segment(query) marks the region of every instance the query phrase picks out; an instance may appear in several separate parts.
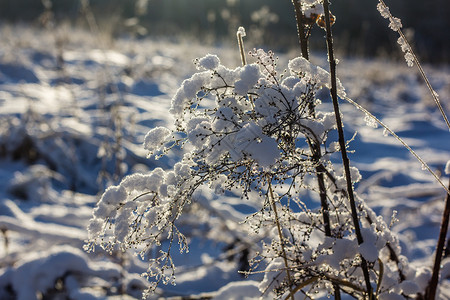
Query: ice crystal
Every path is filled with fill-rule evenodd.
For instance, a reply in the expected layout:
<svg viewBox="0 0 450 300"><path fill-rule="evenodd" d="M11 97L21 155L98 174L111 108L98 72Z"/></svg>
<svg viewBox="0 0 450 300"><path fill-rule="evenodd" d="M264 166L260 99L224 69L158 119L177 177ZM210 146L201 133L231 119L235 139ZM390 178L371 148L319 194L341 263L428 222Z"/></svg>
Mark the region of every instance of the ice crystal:
<svg viewBox="0 0 450 300"><path fill-rule="evenodd" d="M387 19L390 18L391 14L388 7L383 4L384 3L379 2L377 5L377 9L380 13L382 17Z"/></svg>
<svg viewBox="0 0 450 300"><path fill-rule="evenodd" d="M393 31L397 31L401 29L402 28L402 24L400 19L396 17L392 17L390 18L389 29L390 27Z"/></svg>
<svg viewBox="0 0 450 300"><path fill-rule="evenodd" d="M244 37L246 36L246 32L244 27L240 26L242 27L239 27L237 31L237 35L241 35L239 36Z"/></svg>
<svg viewBox="0 0 450 300"><path fill-rule="evenodd" d="M389 24L389 28L390 28L394 31L399 31L402 27L401 21L399 18L395 17L392 16L389 9L385 4L384 2L380 1L379 2L377 5L377 8L383 18L388 19L389 19L390 23Z"/></svg>

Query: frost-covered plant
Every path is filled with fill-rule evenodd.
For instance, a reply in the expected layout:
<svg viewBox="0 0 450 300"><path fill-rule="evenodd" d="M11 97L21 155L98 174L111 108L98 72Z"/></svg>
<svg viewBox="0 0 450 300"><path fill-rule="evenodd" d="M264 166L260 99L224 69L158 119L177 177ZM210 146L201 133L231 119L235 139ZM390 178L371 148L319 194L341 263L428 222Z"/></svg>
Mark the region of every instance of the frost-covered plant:
<svg viewBox="0 0 450 300"><path fill-rule="evenodd" d="M441 104L437 92L433 88L430 83L423 69L419 60L415 54L410 44L405 36L402 31L402 24L400 19L392 15L389 8L383 0L378 0L377 8L382 17L389 20L389 28L397 33L399 37L397 41L400 46L407 64L410 68L416 64L416 65L434 100L441 113L443 118L450 130L450 122L447 117Z"/></svg>
<svg viewBox="0 0 450 300"><path fill-rule="evenodd" d="M223 66L218 57L211 54L195 61L198 72L184 81L173 98L170 112L175 118L175 130L159 127L149 130L143 145L152 155L165 156L175 147L183 147L186 154L169 170L157 168L147 174L135 174L124 178L120 184L107 189L95 208L89 227L89 239L86 249L93 250L96 244L109 251L135 249L146 259L156 245L160 252L150 259L150 265L145 275L155 280L148 291L153 291L160 282L172 284L175 280L175 266L172 260L173 246L178 243L180 252L188 251L188 240L180 224L186 214L195 214L196 203L208 208L203 193L208 190L220 197L238 196L244 201L257 200L257 211L242 219L242 226L233 229L241 238L244 231L260 241L248 274L263 272L264 276L259 286L263 297L271 291L279 298L293 298L298 293L308 298L334 295L337 300L342 292L358 299L408 299L425 290L431 273L413 269L401 252L397 238L383 219L375 214L353 190L353 184L361 179L358 169L350 167L346 152L349 141L344 141L337 97L345 99L365 111L371 120L386 126L346 96L344 89L337 78L330 26L336 19L329 13L328 2L310 0L294 2L303 57L290 60L285 71L279 72L276 58L272 52L253 50L250 54L255 63L247 64L242 43L243 29L239 29L238 34L243 66L233 69ZM325 29L331 73L308 62L308 39L311 27L315 23ZM331 113L322 110L318 90L330 89L335 110ZM379 9L383 16L390 19L392 29L400 33L401 22L390 14L384 2L380 0ZM344 172L333 166L331 159L335 152L343 153ZM404 39L400 42L408 58L414 53ZM338 131L339 143L329 138L332 131Z"/></svg>
<svg viewBox="0 0 450 300"><path fill-rule="evenodd" d="M317 92L323 88L330 88L329 73L301 57L290 60L287 71L278 73L277 60L272 52L255 50L250 53L256 63L232 69L221 64L218 57L210 54L195 61L199 72L183 82L173 99L170 112L175 118L175 131L162 127L151 129L145 138L144 146L152 154L167 153L175 146L183 146L187 154L170 170L156 169L148 174L136 174L125 177L119 185L109 187L96 206L89 227L89 244L85 247L91 251L96 243L108 250L135 248L144 256L156 245L163 245L158 256L150 260L150 266L146 275L154 278L153 290L159 282L173 282L175 278L171 253L174 242L178 242L181 251L188 251L187 240L177 223L184 211L201 198L202 189L207 188L219 195L228 191L244 200L255 196L260 199L258 211L244 220L243 228L256 234L263 231L266 236L260 240L262 249L254 260L253 270L264 270L265 276L259 287L263 294L272 289L280 297L301 292L311 296L320 291L334 295L336 286L344 292L361 298L367 293L361 268L361 257L366 260L377 295L401 292L398 282L414 278L415 273L409 270L405 259L399 255L398 242L382 219L377 217L358 199L358 214L362 221L364 244L358 245L347 196L345 179L333 166L329 157L339 149L339 145L328 139L329 132L335 130L334 114L321 111ZM305 190L322 194L321 208L303 199ZM323 177L324 190L314 181L318 173ZM360 176L356 168L352 168L354 182L358 181ZM339 83L338 94L345 97L344 88ZM414 289L405 290L406 295ZM400 258L397 262L391 257Z"/></svg>

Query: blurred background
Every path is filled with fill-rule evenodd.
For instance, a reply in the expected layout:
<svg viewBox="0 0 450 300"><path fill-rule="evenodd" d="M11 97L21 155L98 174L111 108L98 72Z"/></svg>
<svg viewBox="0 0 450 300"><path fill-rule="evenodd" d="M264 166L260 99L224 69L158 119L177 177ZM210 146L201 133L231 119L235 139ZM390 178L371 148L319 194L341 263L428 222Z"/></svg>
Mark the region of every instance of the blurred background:
<svg viewBox="0 0 450 300"><path fill-rule="evenodd" d="M0 17L3 23L29 23L39 26L48 19L50 14L55 25L86 26L86 10L93 14L98 23L101 32L113 38L130 36L135 38L156 37L163 37L176 40L186 38L215 46L234 41L237 26L244 26L247 31L247 42L250 47L262 46L278 51L294 50L298 43L293 8L290 0L112 0L0 0ZM342 54L354 56L390 56L394 58L401 57L400 51L395 51L397 35L387 28L388 22L379 15L376 9L377 0L340 0L332 2L332 13L339 17L334 28L336 47ZM450 61L450 0L392 0L386 2L394 15L402 19L405 32L410 39L423 62L440 63ZM325 48L322 29L316 28L312 36L311 47L312 51L319 51Z"/></svg>

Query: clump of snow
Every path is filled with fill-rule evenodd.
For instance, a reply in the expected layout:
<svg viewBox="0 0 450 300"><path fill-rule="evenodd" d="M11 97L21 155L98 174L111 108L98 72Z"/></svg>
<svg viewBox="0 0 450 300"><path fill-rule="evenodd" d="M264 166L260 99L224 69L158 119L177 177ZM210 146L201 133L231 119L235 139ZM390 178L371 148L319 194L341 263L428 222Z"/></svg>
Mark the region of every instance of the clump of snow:
<svg viewBox="0 0 450 300"><path fill-rule="evenodd" d="M388 293L381 293L378 297L378 299L383 300L403 300L406 298L396 293L386 292Z"/></svg>
<svg viewBox="0 0 450 300"><path fill-rule="evenodd" d="M349 239L343 238L345 239L336 239L332 248L334 252L327 258L323 261L330 265L337 268L339 267L339 263L348 258L353 258L357 254L358 248L357 241L353 239Z"/></svg>
<svg viewBox="0 0 450 300"><path fill-rule="evenodd" d="M185 109L189 107L192 103L192 99L196 97L197 93L200 91L206 80L208 80L211 76L211 71L203 71L205 72L196 73L190 78L183 81L182 85L177 91L175 95L172 99L171 107L170 108L169 113L173 115L177 118L182 114ZM216 59L212 58L210 60L214 61ZM214 62L210 63L214 66Z"/></svg>
<svg viewBox="0 0 450 300"><path fill-rule="evenodd" d="M359 171L358 168L354 167L350 167L350 171L351 173L350 175L352 179L352 181L356 183L356 182L360 182L362 178L362 176Z"/></svg>
<svg viewBox="0 0 450 300"><path fill-rule="evenodd" d="M212 70L217 69L220 64L220 60L217 55L211 54L207 54L207 55L199 59L198 62L197 67L200 69Z"/></svg>
<svg viewBox="0 0 450 300"><path fill-rule="evenodd" d="M370 262L374 262L378 259L379 255L377 245L377 237L375 233L371 230L367 228L361 228L361 233L363 237L363 243L359 245L359 250L361 254L366 260Z"/></svg>
<svg viewBox="0 0 450 300"><path fill-rule="evenodd" d="M256 160L261 167L268 167L274 164L276 160L280 156L277 144L274 139L263 134L261 129L256 123L246 123L236 135L235 140L235 149L228 149L234 160L238 160L246 153Z"/></svg>
<svg viewBox="0 0 450 300"><path fill-rule="evenodd" d="M399 286L403 293L407 295L411 295L411 296L416 294L419 292L420 292L419 286L413 281L409 280L404 280L406 281L401 282Z"/></svg>
<svg viewBox="0 0 450 300"><path fill-rule="evenodd" d="M306 59L302 57L298 57L289 61L288 66L289 70L294 74L303 72L306 74L307 74L311 73L312 69L311 63Z"/></svg>
<svg viewBox="0 0 450 300"><path fill-rule="evenodd" d="M449 175L450 173L450 160L448 161L447 162L445 166L445 174Z"/></svg>
<svg viewBox="0 0 450 300"><path fill-rule="evenodd" d="M21 263L0 276L0 281L3 284L9 283L16 294L18 300L23 300L38 299L38 293L44 293L48 290L54 288L55 282L59 279L65 280L67 276L74 275L77 277L70 277L71 282L72 280L80 281L85 280L89 277L101 274L110 279L120 276L120 271L117 269L108 269L106 266L100 269L90 263L85 253L78 249L68 246L55 246L44 252L38 253L32 253L25 257ZM69 283L69 288L74 286L75 282ZM6 282L1 278L10 274L6 279Z"/></svg>
<svg viewBox="0 0 450 300"><path fill-rule="evenodd" d="M302 2L303 8L302 8L304 15L308 18L312 17L311 16L311 15L318 16L325 14L324 13L323 5L319 2L321 1L308 1L308 2L312 2L308 4L306 3L307 1L303 1L305 2Z"/></svg>
<svg viewBox="0 0 450 300"><path fill-rule="evenodd" d="M269 264L266 268L266 272L264 273L264 277L262 281L258 284L259 291L263 293L271 290L277 285L283 281L285 276L286 276L286 272L280 271L285 268L284 262L282 258L278 257L280 258L276 258L271 262Z"/></svg>
<svg viewBox="0 0 450 300"><path fill-rule="evenodd" d="M331 78L329 73L321 67L313 65L306 59L302 57L298 57L289 61L288 67L292 75L299 75L307 80L311 80L320 87L327 87L329 90L331 87ZM346 93L344 87L338 78L336 79L337 89L337 93L339 97L344 98L346 97Z"/></svg>
<svg viewBox="0 0 450 300"><path fill-rule="evenodd" d="M426 287L427 287L432 275L431 270L427 267L421 267L416 270L415 279L415 283L420 287L418 288L422 291L425 291Z"/></svg>
<svg viewBox="0 0 450 300"><path fill-rule="evenodd" d="M215 300L241 300L239 299L248 300L258 298L261 296L261 292L259 290L258 286L258 282L250 280L239 282L232 282L222 287L213 298Z"/></svg>
<svg viewBox="0 0 450 300"><path fill-rule="evenodd" d="M260 77L260 73L259 66L255 64L251 64L249 65L245 65L241 70L239 74L240 78L239 80L235 82L235 90L238 95L242 95L243 96L247 95L247 94L251 88L255 86L258 81Z"/></svg>

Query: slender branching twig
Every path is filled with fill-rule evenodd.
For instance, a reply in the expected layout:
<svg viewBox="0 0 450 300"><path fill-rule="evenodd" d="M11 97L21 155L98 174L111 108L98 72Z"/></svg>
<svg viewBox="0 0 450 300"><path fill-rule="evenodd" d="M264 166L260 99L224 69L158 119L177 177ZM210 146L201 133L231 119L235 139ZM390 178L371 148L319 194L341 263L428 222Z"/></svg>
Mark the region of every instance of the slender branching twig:
<svg viewBox="0 0 450 300"><path fill-rule="evenodd" d="M294 295L292 289L293 281L290 273L290 269L284 244L284 237L282 231L281 224L280 224L275 200L270 178L268 178L268 189L270 201L274 213L274 217L280 241L280 245L284 262L286 270L286 273L288 281L291 300L294 300Z"/></svg>

